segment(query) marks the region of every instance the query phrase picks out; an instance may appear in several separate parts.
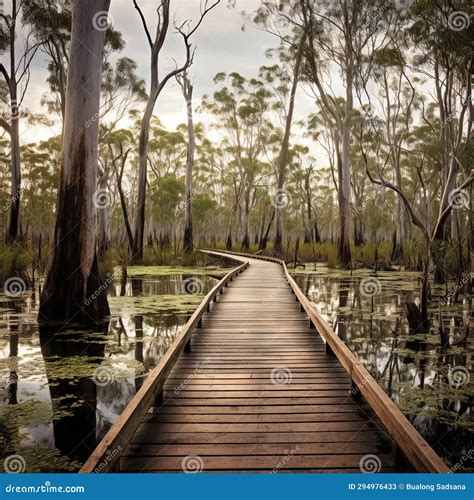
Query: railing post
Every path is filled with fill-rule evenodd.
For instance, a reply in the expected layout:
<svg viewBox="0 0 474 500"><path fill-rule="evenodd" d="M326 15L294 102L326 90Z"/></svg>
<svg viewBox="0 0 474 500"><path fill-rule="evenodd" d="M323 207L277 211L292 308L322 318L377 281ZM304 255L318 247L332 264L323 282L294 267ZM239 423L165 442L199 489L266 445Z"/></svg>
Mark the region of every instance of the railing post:
<svg viewBox="0 0 474 500"><path fill-rule="evenodd" d="M155 399L155 404L160 405L163 403L164 398L163 394L163 390L161 390L157 395Z"/></svg>
<svg viewBox="0 0 474 500"><path fill-rule="evenodd" d="M326 340L325 349L326 355L329 355L334 356L334 353L328 342Z"/></svg>
<svg viewBox="0 0 474 500"><path fill-rule="evenodd" d="M354 400L359 401L362 399L362 394L359 387L358 386L354 381L355 380L351 380L351 395Z"/></svg>
<svg viewBox="0 0 474 500"><path fill-rule="evenodd" d="M184 347L184 352L187 353L191 352L191 336L188 341L186 343Z"/></svg>

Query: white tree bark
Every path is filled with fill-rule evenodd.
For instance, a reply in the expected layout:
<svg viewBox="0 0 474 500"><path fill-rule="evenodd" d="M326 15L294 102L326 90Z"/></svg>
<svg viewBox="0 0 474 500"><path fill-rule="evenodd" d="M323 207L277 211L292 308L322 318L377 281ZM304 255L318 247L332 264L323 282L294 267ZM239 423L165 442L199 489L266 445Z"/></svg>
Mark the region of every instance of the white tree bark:
<svg viewBox="0 0 474 500"><path fill-rule="evenodd" d="M70 60L67 87L61 167L59 184L53 253L42 296L39 321L72 321L86 324L99 321L109 312L105 291L101 287L101 280L96 257L96 215L98 200L96 194L98 148L98 126L104 41L110 0L74 0L73 5L73 17Z"/></svg>

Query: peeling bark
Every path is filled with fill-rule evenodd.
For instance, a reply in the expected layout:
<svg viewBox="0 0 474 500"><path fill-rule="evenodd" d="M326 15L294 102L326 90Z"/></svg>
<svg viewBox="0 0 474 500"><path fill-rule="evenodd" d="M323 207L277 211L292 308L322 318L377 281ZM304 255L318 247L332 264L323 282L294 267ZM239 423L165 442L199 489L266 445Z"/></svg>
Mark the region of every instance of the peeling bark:
<svg viewBox="0 0 474 500"><path fill-rule="evenodd" d="M39 315L39 323L63 322L87 325L100 323L109 312L105 288L99 269L96 252L96 208L94 201L97 177L98 123L101 83L102 55L106 31L94 29L94 18L108 11L110 0L76 0L73 4L73 20L64 130L53 251L42 294Z"/></svg>

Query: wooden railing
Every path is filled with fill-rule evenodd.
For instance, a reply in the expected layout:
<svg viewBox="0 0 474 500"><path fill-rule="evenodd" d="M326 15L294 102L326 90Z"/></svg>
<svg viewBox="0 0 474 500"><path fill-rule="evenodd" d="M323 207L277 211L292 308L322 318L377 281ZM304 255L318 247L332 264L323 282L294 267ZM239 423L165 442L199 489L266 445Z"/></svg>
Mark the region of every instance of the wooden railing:
<svg viewBox="0 0 474 500"><path fill-rule="evenodd" d="M452 472L437 454L417 431L351 351L337 335L326 321L316 310L289 273L286 264L283 260L274 257L226 251L207 251L207 253L216 255L224 253L230 256L234 255L242 257L269 261L277 263L283 266L286 278L294 293L310 320L324 340L329 348L329 352L333 353L350 376L354 385L355 393L360 392L365 398L413 468L418 472L439 473L447 473Z"/></svg>
<svg viewBox="0 0 474 500"><path fill-rule="evenodd" d="M204 313L209 309L211 302L216 301L218 296L232 279L248 267L248 262L244 262L225 276L206 296L181 330L174 342L155 368L150 373L142 386L96 448L79 472L84 473L104 473L112 470L127 446L136 430L150 407L162 394L164 384L184 348L189 349L192 333L199 324Z"/></svg>

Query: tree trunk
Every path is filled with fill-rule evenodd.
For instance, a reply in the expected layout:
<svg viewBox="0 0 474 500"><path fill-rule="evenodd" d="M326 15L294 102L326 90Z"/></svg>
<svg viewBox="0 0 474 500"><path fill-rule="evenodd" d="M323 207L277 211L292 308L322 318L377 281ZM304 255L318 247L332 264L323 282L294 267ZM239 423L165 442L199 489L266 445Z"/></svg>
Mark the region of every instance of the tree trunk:
<svg viewBox="0 0 474 500"><path fill-rule="evenodd" d="M259 246L259 250L265 250L267 246L267 243L272 224L275 218L276 209L275 211L275 208L272 212L270 219L268 223L267 228L263 236L260 241Z"/></svg>
<svg viewBox="0 0 474 500"><path fill-rule="evenodd" d="M242 241L242 250L249 250L250 246L250 233L249 235L250 227L250 192L251 186L248 187L245 198L244 216L243 225L244 233Z"/></svg>
<svg viewBox="0 0 474 500"><path fill-rule="evenodd" d="M10 133L11 139L11 163L12 177L9 222L7 236L7 243L12 243L16 241L18 234L21 188L20 144L19 125L18 90L17 86L16 47L15 43L16 39L17 1L12 0L12 18L10 32L10 77L8 83L10 95L11 127Z"/></svg>
<svg viewBox="0 0 474 500"><path fill-rule="evenodd" d="M130 250L133 254L134 243L133 245L133 236L132 231L130 225L128 211L125 196L123 190L122 183L123 173L127 158L129 152L127 151L123 157L120 169L120 173L116 168L115 170L117 189L119 194L120 202L122 210L126 232Z"/></svg>
<svg viewBox="0 0 474 500"><path fill-rule="evenodd" d="M317 221L315 221L314 224L314 240L316 243L320 243L321 241L320 233L318 227Z"/></svg>
<svg viewBox="0 0 474 500"><path fill-rule="evenodd" d="M185 221L183 245L183 249L185 253L191 253L194 247L193 234L192 199L192 178L195 148L195 138L193 120L193 110L192 106L193 90L193 86L190 82L185 72L182 79L183 95L186 101L187 109L187 121L188 145L186 169L185 184Z"/></svg>
<svg viewBox="0 0 474 500"><path fill-rule="evenodd" d="M293 71L293 80L290 92L290 98L288 108L288 113L286 117L285 130L278 162L278 175L277 194L282 195L284 191L286 169L289 161L289 146L294 109L294 103L300 74L300 70L303 53L305 33L301 39L297 54ZM282 254L283 227L283 212L285 207L283 203L276 203L276 227L273 251L277 254Z"/></svg>
<svg viewBox="0 0 474 500"><path fill-rule="evenodd" d="M397 212L398 216L396 220L396 224L395 233L394 243L392 249L391 260L399 260L403 259L404 253L405 229L405 225L404 221L405 217L405 209L400 199L398 201ZM401 183L397 182L399 188L401 188Z"/></svg>
<svg viewBox="0 0 474 500"><path fill-rule="evenodd" d="M101 76L105 31L94 28L96 17L106 15L110 5L110 0L74 0L73 5L73 18L64 130L53 252L41 299L39 321L43 323L52 321L71 322L87 325L96 324L109 314L109 309L103 281L100 274L96 252L96 208L93 202L97 179L98 122L96 118L99 114L101 85Z"/></svg>
<svg viewBox="0 0 474 500"><path fill-rule="evenodd" d="M109 246L108 217L108 204L104 203L106 204L97 206L98 232L98 255L101 256L105 253ZM107 174L103 171L99 176L98 186L98 190L102 193L106 193L107 187Z"/></svg>
<svg viewBox="0 0 474 500"><path fill-rule="evenodd" d="M342 156L340 168L339 197L339 211L340 215L339 226L339 230L338 253L341 264L345 267L349 267L351 263L350 236L350 192L351 188L350 181L350 145L353 105L353 96L352 89L353 81L351 64L349 64L347 69L346 86L346 102L344 128L342 138Z"/></svg>
<svg viewBox="0 0 474 500"><path fill-rule="evenodd" d="M133 263L140 263L143 258L144 237L145 217L145 209L147 174L148 150L149 134L150 124L156 100L153 95L153 89L146 105L146 109L142 119L139 140L138 152L139 156L138 196L137 201L137 207L134 230L132 260Z"/></svg>
<svg viewBox="0 0 474 500"><path fill-rule="evenodd" d="M20 147L18 106L16 100L16 82L15 85L15 91L12 95L12 99L11 110L12 114L11 131L11 166L12 174L11 197L10 204L9 223L7 237L7 242L12 243L16 241L18 237L19 218L21 191L21 176L20 153Z"/></svg>

